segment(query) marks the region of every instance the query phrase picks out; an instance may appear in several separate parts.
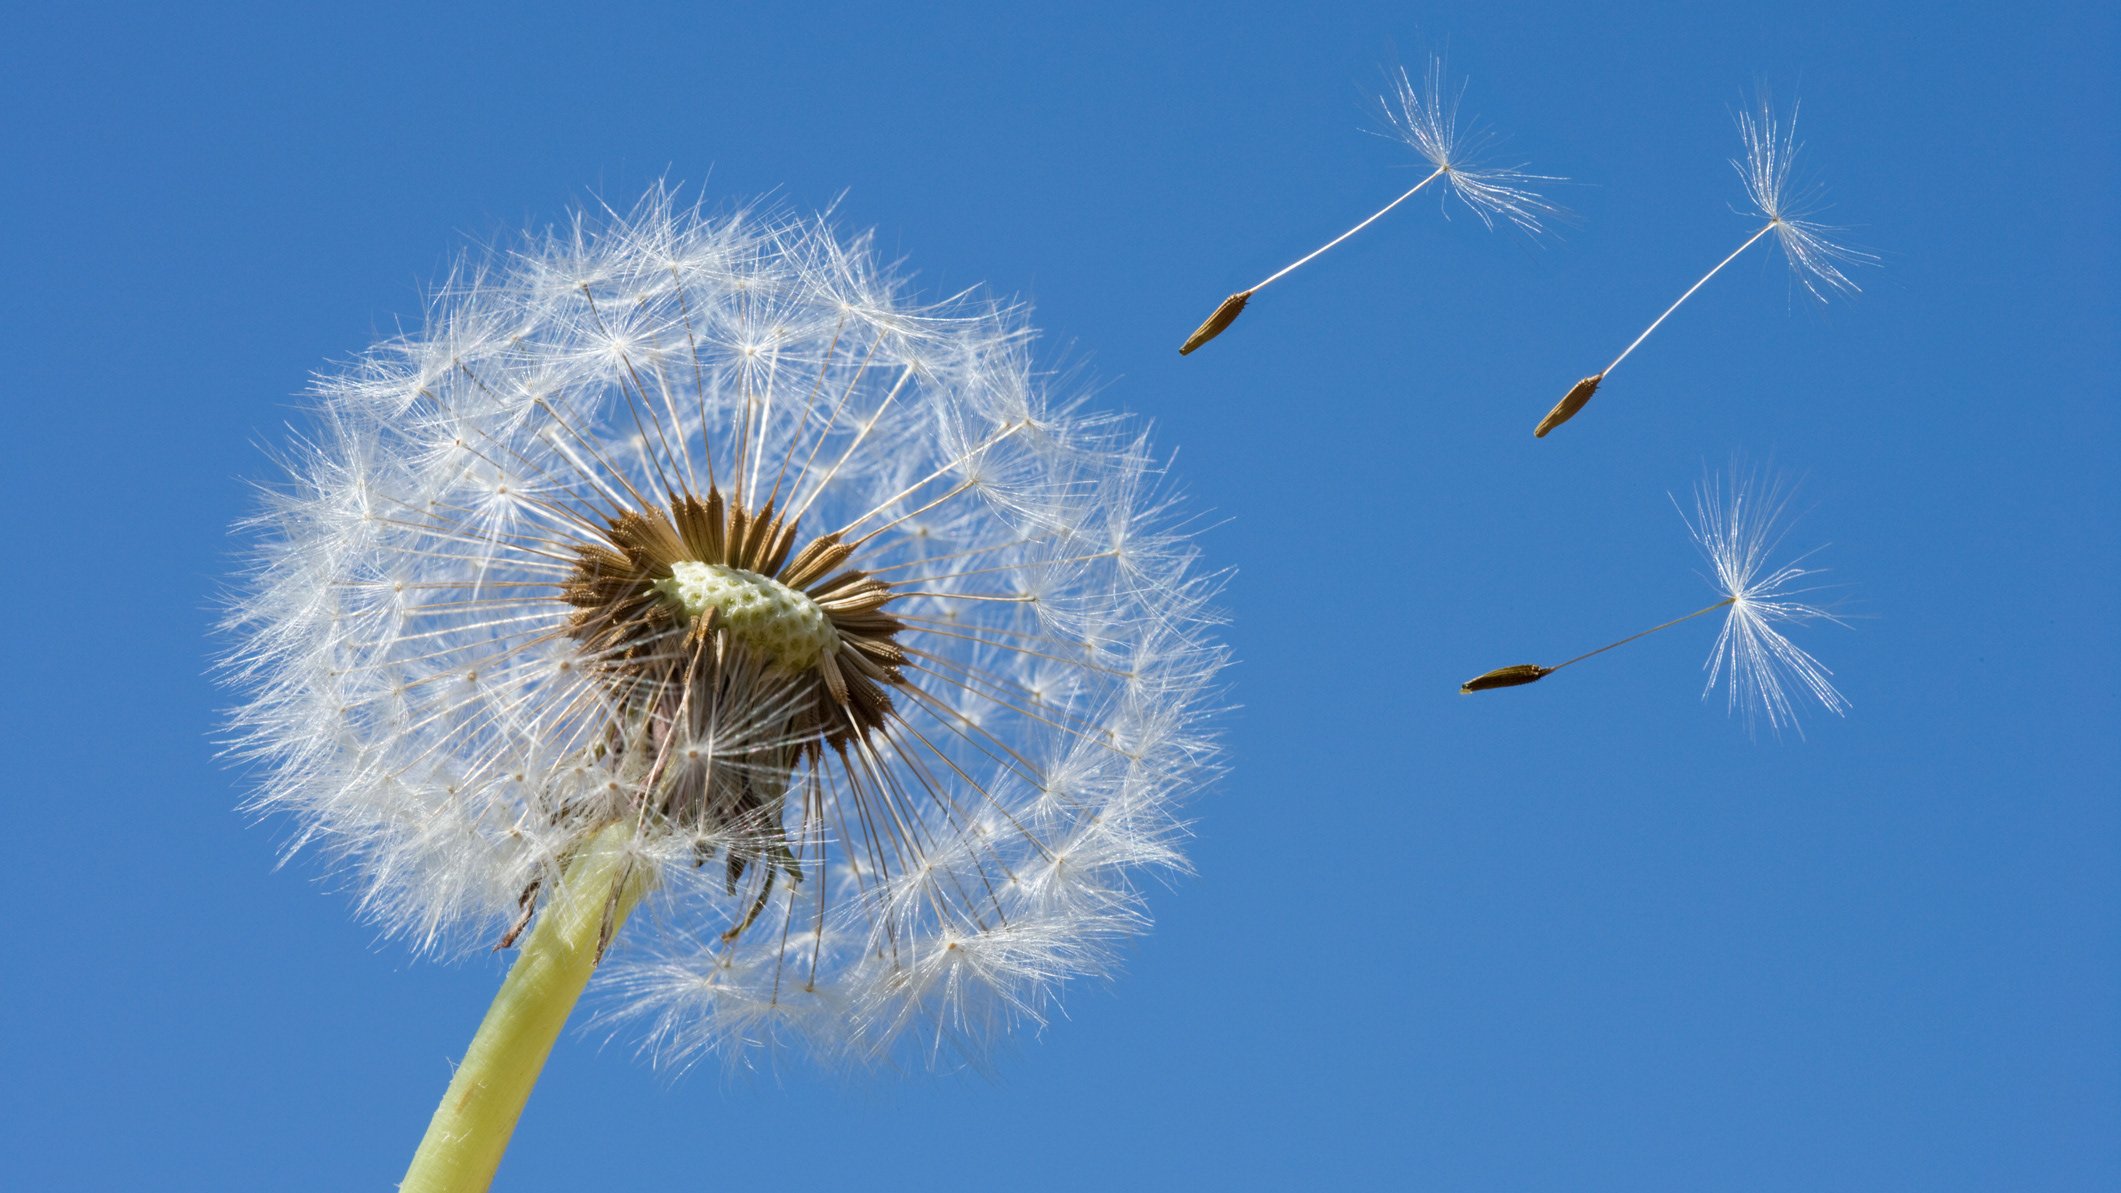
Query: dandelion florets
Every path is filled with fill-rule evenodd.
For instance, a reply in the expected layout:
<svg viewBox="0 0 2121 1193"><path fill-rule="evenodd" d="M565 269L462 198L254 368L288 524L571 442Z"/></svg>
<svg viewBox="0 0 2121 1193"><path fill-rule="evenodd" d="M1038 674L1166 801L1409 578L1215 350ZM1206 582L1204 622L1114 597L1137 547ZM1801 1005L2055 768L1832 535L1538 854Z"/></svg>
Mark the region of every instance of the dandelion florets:
<svg viewBox="0 0 2121 1193"><path fill-rule="evenodd" d="M464 266L437 292L422 331L383 344L316 384L315 421L256 520L255 564L235 610L238 750L261 767L256 807L293 818L297 844L341 859L366 915L424 948L511 942L582 842L619 824L658 888L601 971L614 1011L646 1022L649 1049L673 1063L787 1042L830 1055L977 1061L994 1036L1045 1015L1063 981L1107 969L1117 943L1145 926L1140 877L1179 866L1177 807L1217 766L1204 717L1222 654L1210 635L1194 545L1172 528L1146 441L1122 422L1046 402L1017 316L996 306L914 304L863 239L843 240L824 224L750 211L714 216L656 189L632 213L591 218Z"/></svg>

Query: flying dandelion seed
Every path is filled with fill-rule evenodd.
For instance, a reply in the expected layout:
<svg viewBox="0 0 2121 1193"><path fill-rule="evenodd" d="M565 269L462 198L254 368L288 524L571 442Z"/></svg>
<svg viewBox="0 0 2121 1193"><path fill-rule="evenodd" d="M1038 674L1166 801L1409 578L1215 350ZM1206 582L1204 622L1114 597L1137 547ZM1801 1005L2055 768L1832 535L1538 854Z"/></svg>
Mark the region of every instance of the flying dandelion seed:
<svg viewBox="0 0 2121 1193"><path fill-rule="evenodd" d="M1446 95L1441 60L1433 57L1419 87L1403 68L1394 72L1392 92L1379 100L1393 136L1409 145L1434 167L1431 173L1384 207L1316 249L1249 288L1227 297L1179 348L1185 356L1220 335L1239 317L1254 294L1357 234L1433 182L1444 181L1446 196L1454 195L1490 229L1498 218L1537 235L1557 209L1534 191L1534 185L1561 180L1527 173L1519 168L1480 164L1476 159L1492 140L1491 134L1476 125L1460 126L1459 112L1464 86Z"/></svg>
<svg viewBox="0 0 2121 1193"><path fill-rule="evenodd" d="M1821 198L1819 187L1803 185L1792 176L1799 144L1796 140L1797 109L1793 106L1787 127L1779 130L1772 111L1764 100L1755 111L1743 112L1737 117L1745 154L1730 163L1740 176L1749 204L1748 213L1766 222L1683 293L1603 369L1578 381L1538 424L1534 435L1541 438L1579 413L1610 374L1665 321L1722 269L1772 232L1795 278L1813 297L1823 302L1834 292L1855 293L1860 289L1843 271L1844 266L1876 263L1876 256L1838 244L1828 236L1837 230L1806 218L1818 210Z"/></svg>
<svg viewBox="0 0 2121 1193"><path fill-rule="evenodd" d="M1780 547L1792 491L1785 483L1734 467L1728 478L1708 476L1696 487L1694 515L1682 517L1711 568L1711 582L1723 598L1709 605L1552 666L1521 664L1491 670L1460 685L1462 694L1528 684L1589 658L1721 609L1726 617L1705 665L1704 697L1721 683L1726 687L1729 710L1744 714L1749 729L1764 719L1773 731L1799 729L1797 699L1808 697L1839 716L1850 706L1833 685L1827 669L1777 627L1821 620L1840 623L1828 610L1798 598L1817 589L1809 582L1820 571L1803 566L1803 558L1774 567L1769 558Z"/></svg>
<svg viewBox="0 0 2121 1193"><path fill-rule="evenodd" d="M524 952L473 1047L404 1188L484 1187L452 1174L496 1162L542 1056L601 957L617 1013L643 1020L654 1059L672 1064L786 1045L827 1057L977 1065L998 1036L1047 1014L1064 980L1107 970L1118 942L1146 927L1138 880L1182 867L1176 806L1217 768L1204 717L1222 653L1207 632L1209 590L1143 437L1118 419L1048 405L1028 364L1028 332L1014 312L960 299L940 308L912 304L863 238L846 244L821 221L682 208L660 187L628 215L607 214L464 268L437 293L422 332L384 343L317 386L317 431L288 454L289 482L266 497L253 570L235 613L238 750L263 770L255 807L293 817L297 843L341 860L369 917L422 949L517 944ZM450 1117L459 1085L468 1099L527 1051L532 1059L512 1105ZM507 1036L502 1004L525 998L549 1021L543 1043ZM571 975L564 996L516 989L534 957ZM491 1153L467 1159L450 1140L468 1136Z"/></svg>

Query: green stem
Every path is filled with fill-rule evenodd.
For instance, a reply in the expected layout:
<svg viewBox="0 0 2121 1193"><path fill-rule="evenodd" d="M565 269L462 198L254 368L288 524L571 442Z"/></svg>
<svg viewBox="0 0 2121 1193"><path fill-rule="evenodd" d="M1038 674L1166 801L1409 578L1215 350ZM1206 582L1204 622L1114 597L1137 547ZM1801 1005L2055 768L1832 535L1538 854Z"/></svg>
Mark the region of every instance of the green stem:
<svg viewBox="0 0 2121 1193"><path fill-rule="evenodd" d="M650 875L632 865L626 848L633 826L622 822L603 829L581 847L548 897L434 1115L400 1187L401 1193L476 1193L488 1189L524 1105L550 1051L596 965L600 942L620 925L651 884Z"/></svg>

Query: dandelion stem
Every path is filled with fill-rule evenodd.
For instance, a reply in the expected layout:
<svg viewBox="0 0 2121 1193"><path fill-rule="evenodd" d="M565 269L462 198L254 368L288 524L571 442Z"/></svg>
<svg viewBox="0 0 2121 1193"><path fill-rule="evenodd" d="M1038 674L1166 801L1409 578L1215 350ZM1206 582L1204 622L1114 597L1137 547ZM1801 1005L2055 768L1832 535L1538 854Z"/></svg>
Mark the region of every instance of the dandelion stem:
<svg viewBox="0 0 2121 1193"><path fill-rule="evenodd" d="M1266 278L1246 291L1247 295L1253 294L1345 241L1379 219L1448 171L1448 166L1438 168L1414 186L1368 217L1325 244Z"/></svg>
<svg viewBox="0 0 2121 1193"><path fill-rule="evenodd" d="M447 1089L400 1187L401 1193L478 1193L487 1190L542 1066L594 968L602 948L649 886L648 875L632 865L625 846L634 827L624 821L602 829L580 849L546 902Z"/></svg>
<svg viewBox="0 0 2121 1193"><path fill-rule="evenodd" d="M1731 605L1736 597L1724 599L1703 608L1644 630L1575 657L1545 670L1548 674L1662 630Z"/></svg>
<svg viewBox="0 0 2121 1193"><path fill-rule="evenodd" d="M1705 284L1738 256L1776 227L1776 221L1770 221L1754 234L1695 283L1656 319L1607 366L1596 375L1601 378L1610 373L1674 312Z"/></svg>

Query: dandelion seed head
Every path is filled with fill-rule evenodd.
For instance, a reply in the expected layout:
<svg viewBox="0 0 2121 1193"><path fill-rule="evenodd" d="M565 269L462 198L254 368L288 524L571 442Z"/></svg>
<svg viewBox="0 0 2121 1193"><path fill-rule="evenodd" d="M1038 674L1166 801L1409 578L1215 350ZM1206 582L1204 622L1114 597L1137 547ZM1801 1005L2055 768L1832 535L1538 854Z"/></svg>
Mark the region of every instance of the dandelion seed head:
<svg viewBox="0 0 2121 1193"><path fill-rule="evenodd" d="M1207 607L1213 594L1145 439L1122 420L1048 401L1018 313L965 295L936 306L914 302L864 238L770 211L707 212L658 187L630 212L602 211L459 266L435 291L423 324L317 380L312 428L280 457L287 474L245 524L254 554L231 616L234 750L258 769L254 806L294 826L292 846L336 859L363 914L418 948L456 952L490 945L526 918L584 840L616 822L633 826L632 858L658 881L599 972L608 1021L635 1024L658 1063L741 1062L778 1046L864 1062L982 1063L997 1036L1043 1021L1067 979L1106 972L1120 941L1147 926L1138 878L1179 868L1177 806L1218 770L1208 706L1223 657Z"/></svg>
<svg viewBox="0 0 2121 1193"><path fill-rule="evenodd" d="M1800 700L1808 698L1839 716L1850 706L1831 681L1831 673L1809 653L1789 640L1780 627L1837 619L1829 610L1802 598L1817 591L1820 569L1803 566L1804 557L1781 564L1773 561L1785 535L1793 487L1784 480L1734 464L1727 474L1705 476L1695 489L1693 516L1682 515L1711 570L1710 582L1729 602L1724 622L1706 662L1705 696L1723 683L1731 712L1743 714L1750 729L1763 719L1776 734L1786 727L1802 732L1797 715Z"/></svg>
<svg viewBox="0 0 2121 1193"><path fill-rule="evenodd" d="M1737 119L1745 153L1731 162L1742 182L1753 213L1770 222L1793 275L1813 297L1823 301L1833 292L1856 293L1861 289L1844 271L1844 267L1878 263L1875 255L1846 246L1833 238L1841 230L1809 219L1822 208L1823 187L1804 180L1794 171L1800 143L1796 138L1798 111L1793 105L1787 123L1779 123L1770 104L1764 98L1753 108L1739 112Z"/></svg>
<svg viewBox="0 0 2121 1193"><path fill-rule="evenodd" d="M1559 214L1561 210L1537 192L1542 185L1562 181L1557 177L1528 173L1520 166L1497 165L1478 160L1495 145L1495 134L1474 120L1461 124L1460 111L1466 84L1447 88L1442 58L1432 56L1418 84L1403 66L1390 73L1391 90L1379 101L1392 135L1405 142L1441 172L1450 191L1490 229L1498 217L1531 234L1541 234L1547 220Z"/></svg>

